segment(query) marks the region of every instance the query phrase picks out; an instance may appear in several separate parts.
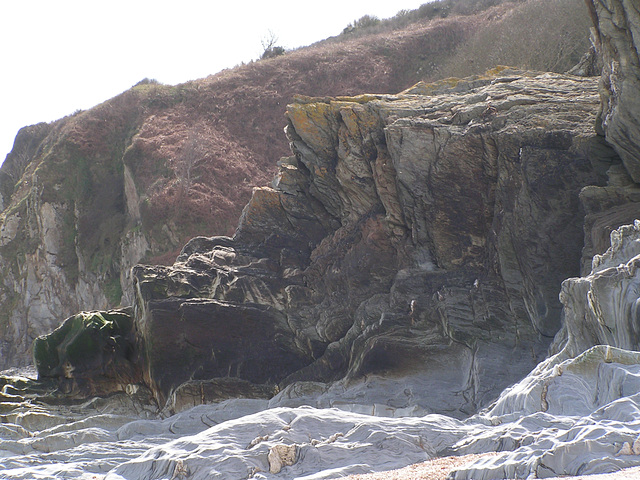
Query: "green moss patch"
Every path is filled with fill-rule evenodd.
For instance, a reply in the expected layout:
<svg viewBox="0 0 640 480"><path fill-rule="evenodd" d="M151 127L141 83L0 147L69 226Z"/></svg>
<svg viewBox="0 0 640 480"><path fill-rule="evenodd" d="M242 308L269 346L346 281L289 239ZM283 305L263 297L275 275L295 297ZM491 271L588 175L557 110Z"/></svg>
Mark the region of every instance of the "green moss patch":
<svg viewBox="0 0 640 480"><path fill-rule="evenodd" d="M38 338L34 341L33 348L34 361L39 377L60 377L72 378L104 373L105 369L113 360L115 356L127 358L132 355L132 346L130 338L133 322L130 309L118 309L120 310L82 312L65 320L58 328L49 334Z"/></svg>

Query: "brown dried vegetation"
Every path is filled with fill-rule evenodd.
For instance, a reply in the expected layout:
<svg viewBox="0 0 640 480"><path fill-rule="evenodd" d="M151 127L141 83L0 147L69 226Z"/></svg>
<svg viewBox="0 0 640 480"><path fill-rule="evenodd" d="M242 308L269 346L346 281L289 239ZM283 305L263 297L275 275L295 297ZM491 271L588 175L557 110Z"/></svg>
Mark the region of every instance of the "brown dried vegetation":
<svg viewBox="0 0 640 480"><path fill-rule="evenodd" d="M253 187L268 184L274 173L277 159L289 153L288 143L283 133L285 108L295 95L326 96L400 92L420 80L431 81L454 73L461 76L480 72L490 65L520 61L516 66L566 70L588 46L588 17L580 0L534 0L497 4L498 0L478 0L469 4L446 0L411 12L400 12L392 22L384 21L286 54L229 69L206 78L171 87L147 79L126 92L94 108L51 124L46 138L23 152L11 153L3 166L2 193L5 206L10 195L15 202L29 183L17 180L38 170L40 179L48 178L42 188L56 198L64 194L68 212L80 215L69 236L69 263L78 245L93 263L116 274L117 265L108 265L118 249L119 240L140 222L152 244L146 261L171 263L177 250L193 235L232 234ZM141 219L131 218L124 195L124 166L130 170L135 183ZM550 5L571 23L555 19L538 35L544 21L530 16ZM526 37L529 51L545 51L554 64L521 55L517 40ZM553 51L554 37L560 50Z"/></svg>

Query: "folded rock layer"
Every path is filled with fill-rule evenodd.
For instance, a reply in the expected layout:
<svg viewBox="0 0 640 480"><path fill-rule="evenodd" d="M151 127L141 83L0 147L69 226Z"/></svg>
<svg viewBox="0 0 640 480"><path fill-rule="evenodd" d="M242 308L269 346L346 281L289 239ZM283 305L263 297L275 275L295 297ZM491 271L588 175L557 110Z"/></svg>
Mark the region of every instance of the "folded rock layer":
<svg viewBox="0 0 640 480"><path fill-rule="evenodd" d="M426 411L466 416L494 399L502 389L527 374L545 355L549 343L560 326L559 286L562 280L579 273L583 230L579 192L584 186L603 184L603 167L619 161L592 130L599 103L596 79L498 69L487 76L417 85L400 94L329 98L298 97L288 108L287 134L294 155L279 161L279 172L272 185L255 189L234 237L196 238L186 245L173 267L135 267L134 276L136 293L135 326L146 380L162 404L181 382L224 377L280 388L306 381L341 381L350 388L381 392L383 384L399 377L411 379L392 403L398 408L417 404Z"/></svg>

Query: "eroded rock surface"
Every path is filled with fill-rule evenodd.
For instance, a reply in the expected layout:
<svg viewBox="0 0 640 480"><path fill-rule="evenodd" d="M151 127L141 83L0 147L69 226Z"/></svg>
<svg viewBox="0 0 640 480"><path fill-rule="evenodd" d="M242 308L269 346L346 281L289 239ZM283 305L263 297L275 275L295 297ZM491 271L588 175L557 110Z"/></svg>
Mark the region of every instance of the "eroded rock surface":
<svg viewBox="0 0 640 480"><path fill-rule="evenodd" d="M553 349L571 357L575 356L595 345L608 345L628 350L640 351L640 330L638 324L639 317L637 304L640 275L638 268L640 264L640 221L636 220L634 224L623 226L611 233L611 246L604 254L594 256L590 273L583 277L567 279L562 285L560 298L564 305L565 318L562 329L556 337Z"/></svg>
<svg viewBox="0 0 640 480"><path fill-rule="evenodd" d="M587 0L598 34L599 45L603 59L603 68L601 85L602 109L599 126L610 144L612 144L622 159L626 168L635 182L640 184L640 145L638 141L640 137L640 62L637 49L640 44L640 13L637 3L633 0Z"/></svg>
<svg viewBox="0 0 640 480"><path fill-rule="evenodd" d="M525 375L545 356L548 344L560 326L559 282L579 273L583 233L579 192L584 186L605 183L600 163L616 161L601 155L600 144L593 130L598 101L596 81L588 78L499 70L488 76L416 86L400 94L334 98L299 98L289 108L287 133L295 156L283 159L273 186L256 189L234 237L196 238L186 246L173 267L135 267L137 341L145 359L145 378L162 404L178 384L191 378L229 377L283 388L294 383L342 381L347 403L357 404L357 389L375 391L402 377L405 391L388 406L465 416L488 404L504 388ZM247 348L246 337L251 340L258 355Z"/></svg>
<svg viewBox="0 0 640 480"><path fill-rule="evenodd" d="M640 359L638 340L637 287L640 277L636 265L640 256L640 221L612 231L610 247L605 253L594 257L591 272L583 277L567 279L563 284L560 297L564 305L564 324L554 341L553 350L559 352L540 364L525 378L505 391L491 408L470 420L483 422L493 429L503 429L498 450L506 452L498 456L485 459L456 473L454 479L523 478L533 473L538 478L609 472L639 464L639 437L636 425L639 417ZM486 434L475 438L470 437L452 448L458 453L487 451L491 449L488 442L495 441L495 435Z"/></svg>
<svg viewBox="0 0 640 480"><path fill-rule="evenodd" d="M215 404L201 405L164 419L146 405L144 389L133 395L118 394L105 399L95 399L82 405L47 406L35 403L0 402L4 419L0 447L6 454L0 460L3 477L10 479L33 478L37 475L51 478L152 480L159 478L181 478L205 479L215 475L224 478L306 478L329 479L351 474L392 469L433 458L454 454L497 452L453 472L454 479L539 478L606 472L640 464L637 453L640 442L639 353L599 345L574 359L549 359L525 379L506 391L491 409L463 421L435 414L417 417L383 418L338 409L292 408L257 399L234 399ZM270 472L275 464L273 451L280 452L279 473Z"/></svg>

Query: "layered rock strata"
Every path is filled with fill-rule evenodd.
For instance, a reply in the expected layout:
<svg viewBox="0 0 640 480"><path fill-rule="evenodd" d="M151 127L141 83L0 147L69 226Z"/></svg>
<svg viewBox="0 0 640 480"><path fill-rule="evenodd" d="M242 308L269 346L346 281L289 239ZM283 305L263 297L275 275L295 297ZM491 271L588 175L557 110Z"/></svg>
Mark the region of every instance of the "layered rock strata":
<svg viewBox="0 0 640 480"><path fill-rule="evenodd" d="M392 33L344 35L337 41L322 42L271 59L229 69L202 79L170 87L146 78L127 91L87 111L79 111L53 123L21 128L0 172L0 369L30 364L32 341L80 310L104 309L133 304L131 267L140 262L171 264L182 246L193 236L209 232L232 234L242 210L250 198L252 186L267 184L276 170L274 160L288 152L286 139L281 133L284 110L294 93L317 94L398 91L425 77L430 78L456 48L462 46L480 29L496 28L493 19L518 6L506 3L486 12L412 24ZM555 66L562 70L576 55L562 53L563 60ZM584 19L571 26L571 37L584 30Z"/></svg>
<svg viewBox="0 0 640 480"><path fill-rule="evenodd" d="M3 381L2 470L7 479L37 475L82 478L105 475L107 479L294 477L333 478L347 474L387 469L442 455L496 452L450 474L454 479L540 478L608 472L640 464L640 359L638 350L637 300L640 223L634 221L637 189L626 152L640 145L637 134L615 135L615 114L603 123L615 152L588 125L595 118L595 84L589 79L504 71L501 76L418 86L400 95L328 99L301 98L290 107L288 133L295 156L281 161L279 175L272 187L255 190L235 237L196 238L187 245L173 267L136 267L135 348L143 357L144 377L156 398L173 410L226 395L267 397L281 389L273 399L235 400L199 406L162 421L150 422L124 416L148 391L130 388L131 397L113 396L125 409L104 403L85 405L83 418L69 424L75 413L63 406L45 411L28 400L26 381ZM501 394L487 409L463 421L435 414L414 418L383 419L332 409L290 408L305 404L396 416L442 411L458 417L486 402L493 392L534 362L558 326L560 309L565 320L551 347L555 354ZM602 21L601 38L633 20L632 2L593 3L594 19ZM635 47L632 41L617 43L615 54L628 59ZM582 214L577 192L581 198L586 210L585 249L580 260ZM242 343L245 336L259 347L262 363ZM629 92L618 83L634 77L617 75L612 93ZM581 262L583 275L557 284L557 280L578 272ZM170 367L179 360L187 373ZM85 416L96 405L100 413Z"/></svg>
<svg viewBox="0 0 640 480"><path fill-rule="evenodd" d="M356 398L367 390L372 397L402 378L403 391L385 402L396 409L411 406L455 416L469 415L495 398L502 389L525 375L545 356L549 342L560 326L559 282L578 273L583 235L579 192L585 185L603 184L602 163L617 161L601 154L601 145L593 131L598 102L596 81L588 78L498 70L490 76L418 85L400 94L333 98L299 98L289 107L287 132L294 156L282 159L273 185L255 189L234 237L197 238L186 245L173 267L135 267L136 325L145 378L161 404L184 381L226 377L266 387L295 385L303 392L307 381L330 382L338 380Z"/></svg>
<svg viewBox="0 0 640 480"><path fill-rule="evenodd" d="M622 159L627 170L636 183L640 183L640 147L637 141L640 136L640 75L640 62L637 47L640 42L640 13L637 3L632 0L588 0L587 2L598 33L599 48L603 59L603 68L601 82L602 111L599 117L598 129L606 135L607 141L615 147Z"/></svg>
<svg viewBox="0 0 640 480"><path fill-rule="evenodd" d="M599 90L601 98L601 110L596 121L596 130L611 147L607 155L607 147L603 142L602 157L610 156L614 164L608 173L609 181L603 189L593 186L584 190L581 196L587 215L585 219L585 248L583 260L582 275L588 275L591 270L591 260L594 255L603 253L609 247L609 234L622 225L632 224L640 215L640 191L637 183L640 179L640 154L639 145L640 131L638 127L640 123L640 63L638 56L640 14L635 2L622 0L588 0L587 4L596 28L596 44L603 61L603 67ZM624 165L617 165L615 159L618 155Z"/></svg>

